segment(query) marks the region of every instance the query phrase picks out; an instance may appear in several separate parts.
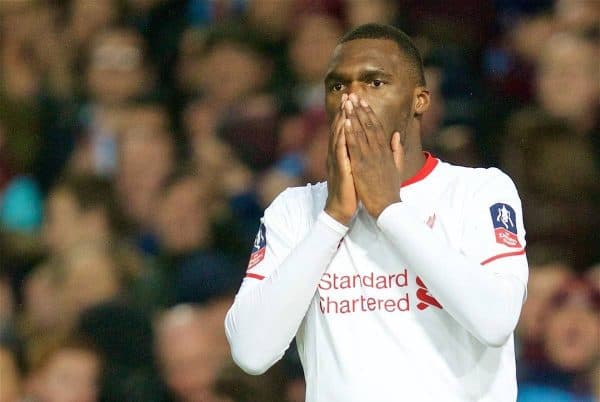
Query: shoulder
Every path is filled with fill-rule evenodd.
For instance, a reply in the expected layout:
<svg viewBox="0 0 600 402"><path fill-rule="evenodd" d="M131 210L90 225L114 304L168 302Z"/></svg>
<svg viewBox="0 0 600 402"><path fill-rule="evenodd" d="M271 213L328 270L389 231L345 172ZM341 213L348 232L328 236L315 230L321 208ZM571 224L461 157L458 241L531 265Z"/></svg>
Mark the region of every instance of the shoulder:
<svg viewBox="0 0 600 402"><path fill-rule="evenodd" d="M265 218L284 218L287 220L308 219L311 217L316 216L315 213L323 209L327 196L327 185L325 181L317 184L308 184L304 186L288 188L278 195L275 199L265 211Z"/></svg>
<svg viewBox="0 0 600 402"><path fill-rule="evenodd" d="M511 178L501 170L495 167L485 168L475 168L453 165L449 163L440 161L440 172L448 181L470 193L478 193L482 191L491 192L497 191L502 192L507 191L516 192L516 188Z"/></svg>

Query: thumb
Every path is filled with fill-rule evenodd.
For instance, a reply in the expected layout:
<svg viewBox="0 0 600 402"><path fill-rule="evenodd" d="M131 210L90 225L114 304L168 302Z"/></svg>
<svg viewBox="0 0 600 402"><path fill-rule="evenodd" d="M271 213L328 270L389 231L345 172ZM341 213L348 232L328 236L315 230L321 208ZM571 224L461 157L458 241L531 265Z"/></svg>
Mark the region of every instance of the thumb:
<svg viewBox="0 0 600 402"><path fill-rule="evenodd" d="M404 153L403 148L401 144L400 137L400 133L396 131L393 134L391 140L391 147L394 160L397 169L400 170L402 169L404 160Z"/></svg>

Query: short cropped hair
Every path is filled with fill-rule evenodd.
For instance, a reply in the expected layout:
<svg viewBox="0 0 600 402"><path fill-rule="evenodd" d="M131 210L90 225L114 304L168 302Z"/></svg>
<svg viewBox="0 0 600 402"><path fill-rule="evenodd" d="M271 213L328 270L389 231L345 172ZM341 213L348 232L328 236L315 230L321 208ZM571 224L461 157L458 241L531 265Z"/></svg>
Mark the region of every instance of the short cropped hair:
<svg viewBox="0 0 600 402"><path fill-rule="evenodd" d="M399 29L389 25L374 23L368 23L359 26L346 33L337 43L340 44L358 39L382 39L394 41L398 46L401 52L404 53L409 64L417 85L425 85L425 79L422 59L418 50L408 35Z"/></svg>
<svg viewBox="0 0 600 402"><path fill-rule="evenodd" d="M111 182L99 176L84 174L77 174L64 177L55 185L54 191L64 190L74 198L78 208L83 212L87 212L98 209L104 209L111 229L118 232L123 230L124 218L120 212L113 186Z"/></svg>

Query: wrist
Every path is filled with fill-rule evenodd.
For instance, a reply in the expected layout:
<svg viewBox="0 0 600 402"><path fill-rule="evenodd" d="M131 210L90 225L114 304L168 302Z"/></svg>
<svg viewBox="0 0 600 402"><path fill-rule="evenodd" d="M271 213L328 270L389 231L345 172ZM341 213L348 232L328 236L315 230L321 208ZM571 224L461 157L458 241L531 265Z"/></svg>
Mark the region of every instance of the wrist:
<svg viewBox="0 0 600 402"><path fill-rule="evenodd" d="M383 205L379 206L373 210L371 215L377 220L382 213L390 206L394 204L398 203L402 201L400 197L399 196L395 198L394 199L382 204Z"/></svg>
<svg viewBox="0 0 600 402"><path fill-rule="evenodd" d="M326 206L324 210L324 212L336 221L345 226L348 226L352 218L352 216L348 216L347 214L343 214L333 209Z"/></svg>

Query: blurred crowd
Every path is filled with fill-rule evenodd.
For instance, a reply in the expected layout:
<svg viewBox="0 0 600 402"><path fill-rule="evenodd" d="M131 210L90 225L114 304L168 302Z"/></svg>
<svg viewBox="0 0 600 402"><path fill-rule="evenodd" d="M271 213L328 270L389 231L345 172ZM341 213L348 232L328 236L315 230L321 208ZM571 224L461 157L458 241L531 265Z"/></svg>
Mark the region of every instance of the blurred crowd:
<svg viewBox="0 0 600 402"><path fill-rule="evenodd" d="M423 121L424 146L443 160L469 166L498 166L514 178L523 201L530 267L528 294L517 333L519 402L592 401L600 397L600 97L600 0L0 0L0 402L239 402L302 402L304 391L302 371L293 349L267 375L248 377L233 365L223 331L223 318L244 275L251 246L263 210L284 188L326 180L325 162L329 129L324 111L323 77L331 52L344 31L367 21L393 24L411 35L423 55L426 78L433 102Z"/></svg>

